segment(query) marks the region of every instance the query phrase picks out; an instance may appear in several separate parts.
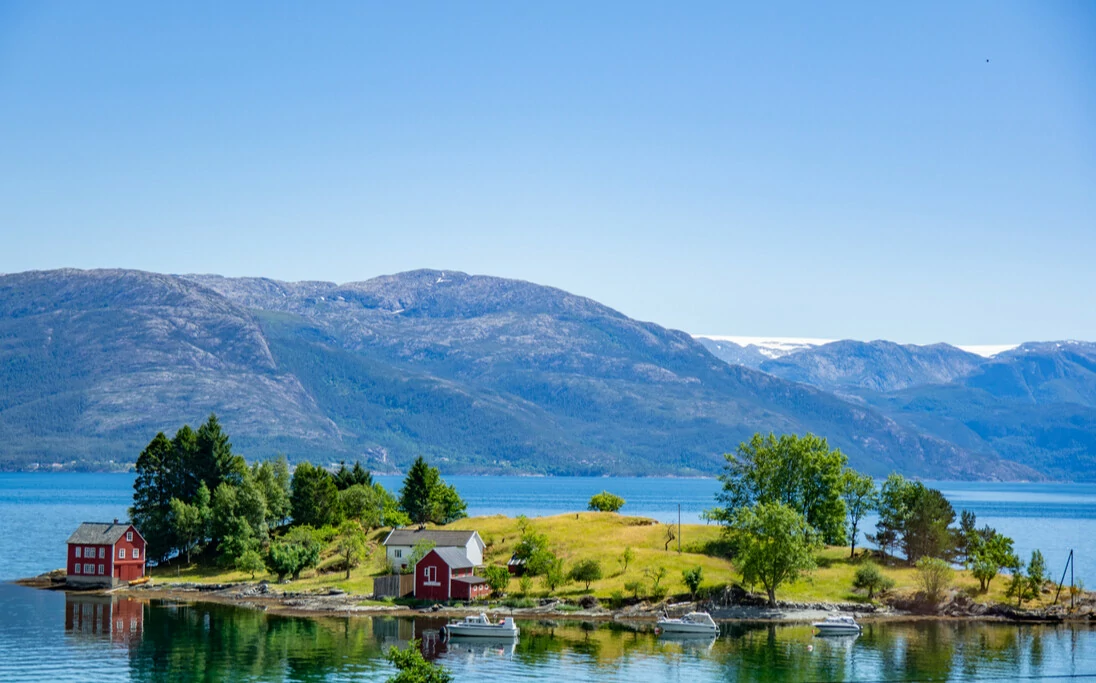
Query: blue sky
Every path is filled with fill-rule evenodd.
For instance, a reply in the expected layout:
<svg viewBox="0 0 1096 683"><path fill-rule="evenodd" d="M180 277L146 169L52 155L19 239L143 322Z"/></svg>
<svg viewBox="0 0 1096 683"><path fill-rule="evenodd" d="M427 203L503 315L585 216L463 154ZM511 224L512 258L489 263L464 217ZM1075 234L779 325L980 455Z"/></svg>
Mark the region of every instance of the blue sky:
<svg viewBox="0 0 1096 683"><path fill-rule="evenodd" d="M1088 2L856 3L174 3L16 3L0 1L0 273L71 266L350 281L424 266L520 278L585 294L638 318L697 333L989 343L1096 336L1096 4Z"/></svg>

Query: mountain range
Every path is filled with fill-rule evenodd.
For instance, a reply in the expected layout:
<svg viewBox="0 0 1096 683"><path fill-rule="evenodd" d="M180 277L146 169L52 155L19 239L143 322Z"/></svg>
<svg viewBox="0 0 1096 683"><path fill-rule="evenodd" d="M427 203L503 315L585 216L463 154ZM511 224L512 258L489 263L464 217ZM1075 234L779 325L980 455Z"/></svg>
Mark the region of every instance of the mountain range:
<svg viewBox="0 0 1096 683"><path fill-rule="evenodd" d="M447 271L421 270L343 284L113 270L65 270L0 275L0 469L23 469L55 463L90 468L125 466L155 433L197 423L216 411L238 450L251 459L279 453L316 462L362 459L375 471L399 471L421 453L448 472L479 473L628 475L716 473L727 453L756 431L814 433L826 436L859 469L882 477L893 470L930 479L1091 478L1094 391L1092 345L1027 345L989 359L949 347L909 347L883 342L812 345L754 362L725 362L689 334L634 320L590 299L533 283Z"/></svg>

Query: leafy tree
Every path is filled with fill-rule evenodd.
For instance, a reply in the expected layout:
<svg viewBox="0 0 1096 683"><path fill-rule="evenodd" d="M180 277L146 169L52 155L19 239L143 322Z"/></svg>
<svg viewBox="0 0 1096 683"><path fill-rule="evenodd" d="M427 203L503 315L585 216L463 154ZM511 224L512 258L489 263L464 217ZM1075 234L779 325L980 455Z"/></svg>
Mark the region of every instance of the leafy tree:
<svg viewBox="0 0 1096 683"><path fill-rule="evenodd" d="M339 492L339 504L344 515L350 519L358 521L364 528L371 529L380 526L383 520L383 502L372 485L355 484Z"/></svg>
<svg viewBox="0 0 1096 683"><path fill-rule="evenodd" d="M633 593L634 599L639 600L639 592L643 590L643 582L638 580L632 580L634 581L625 582L623 587L626 590Z"/></svg>
<svg viewBox="0 0 1096 683"><path fill-rule="evenodd" d="M397 675L387 678L387 683L450 683L452 677L448 670L426 660L421 653L418 640L412 640L404 651L394 646L390 647L385 657L398 671Z"/></svg>
<svg viewBox="0 0 1096 683"><path fill-rule="evenodd" d="M550 560L546 562L542 574L544 584L549 593L553 593L567 582L569 575L564 570L564 563L563 559L553 555Z"/></svg>
<svg viewBox="0 0 1096 683"><path fill-rule="evenodd" d="M399 508L407 514L413 523L421 525L431 522L442 524L447 524L465 516L466 505L454 488L444 483L437 468L430 466L421 456L416 459L405 478L399 501Z"/></svg>
<svg viewBox="0 0 1096 683"><path fill-rule="evenodd" d="M545 552L550 555L548 548L548 539L546 535L527 530L522 536L515 548L513 555L516 559L524 561L524 570L531 575L537 575L537 569L541 568L539 560Z"/></svg>
<svg viewBox="0 0 1096 683"><path fill-rule="evenodd" d="M727 462L720 478L724 486L717 498L726 507L713 513L725 524L730 524L739 510L763 503L779 503L797 512L830 544L843 544L845 540L845 504L842 498L842 477L847 458L838 450L831 450L825 439L809 434L803 437L782 434L779 438L770 433L767 437L756 433L749 443L742 443L735 454L725 454Z"/></svg>
<svg viewBox="0 0 1096 683"><path fill-rule="evenodd" d="M1038 598L1044 583L1048 580L1046 574L1046 564L1042 553L1038 550L1033 550L1027 569L1027 578L1029 591L1033 598Z"/></svg>
<svg viewBox="0 0 1096 683"><path fill-rule="evenodd" d="M842 476L841 485L841 495L845 505L846 515L846 530L850 545L850 557L854 557L856 544L858 537L860 524L864 516L875 510L878 504L877 492L873 478L867 475L863 475L851 469L845 469Z"/></svg>
<svg viewBox="0 0 1096 683"><path fill-rule="evenodd" d="M503 566L491 565L484 568L483 573L485 579L492 592L496 597L500 597L506 590L510 581L510 574L507 568Z"/></svg>
<svg viewBox="0 0 1096 683"><path fill-rule="evenodd" d="M697 566L692 568L683 570L682 575L683 581L690 591L690 595L694 600L703 579L703 571L701 566Z"/></svg>
<svg viewBox="0 0 1096 683"><path fill-rule="evenodd" d="M939 602L943 594L950 586L955 572L946 561L937 557L922 556L916 563L918 582L927 599L933 603Z"/></svg>
<svg viewBox="0 0 1096 683"><path fill-rule="evenodd" d="M426 539L422 539L415 544L404 568L404 573L410 573L414 572L415 565L428 553L437 545L434 541Z"/></svg>
<svg viewBox="0 0 1096 683"><path fill-rule="evenodd" d="M581 560L574 565L569 573L569 578L574 581L585 583L585 590L589 592L590 582L602 579L602 571L600 563L595 559L590 558Z"/></svg>
<svg viewBox="0 0 1096 683"><path fill-rule="evenodd" d="M897 545L900 533L904 526L908 513L909 488L912 484L899 474L891 474L880 488L878 506L879 518L877 522L875 535L869 536L869 540L878 546L883 557L887 557L889 548Z"/></svg>
<svg viewBox="0 0 1096 683"><path fill-rule="evenodd" d="M949 527L955 520L954 509L939 490L929 488L920 482L912 482L897 474L892 474L881 487L877 533L872 539L886 555L885 545L897 542L901 547L909 564L913 565L923 556L947 558L954 554L955 532Z"/></svg>
<svg viewBox="0 0 1096 683"><path fill-rule="evenodd" d="M626 546L619 559L621 566L621 574L626 572L630 563L635 560L635 553L631 546Z"/></svg>
<svg viewBox="0 0 1096 683"><path fill-rule="evenodd" d="M857 570L853 584L854 588L866 590L868 599L872 600L876 592L882 593L890 589L895 585L895 581L885 575L875 563L871 562L864 562Z"/></svg>
<svg viewBox="0 0 1096 683"><path fill-rule="evenodd" d="M282 539L274 541L271 545L268 555L267 562L271 568L281 579L290 574L294 580L299 579L301 571L309 567L314 567L318 563L321 549L321 545L316 538L314 531L311 527L301 526L293 529Z"/></svg>
<svg viewBox="0 0 1096 683"><path fill-rule="evenodd" d="M618 512L625 503L624 499L606 491L601 492L592 496L588 503L588 509L592 511L607 512Z"/></svg>
<svg viewBox="0 0 1096 683"><path fill-rule="evenodd" d="M1017 558L1014 565L1010 569L1011 577L1008 589L1006 591L1006 597L1017 597L1017 606L1022 606L1023 601L1031 597L1030 590L1030 584L1024 574L1024 564Z"/></svg>
<svg viewBox="0 0 1096 683"><path fill-rule="evenodd" d="M200 542L204 541L208 534L211 512L210 506L211 500L210 493L204 482L201 482L193 504L188 504L177 498L172 499L170 505L171 513L170 517L172 530L181 543L188 566L191 561L191 553Z"/></svg>
<svg viewBox="0 0 1096 683"><path fill-rule="evenodd" d="M267 510L267 527L272 528L283 526L291 514L292 510L290 499L291 485L291 477L287 459L284 455L279 455L276 459L263 461L254 465L252 469L253 478L262 492Z"/></svg>
<svg viewBox="0 0 1096 683"><path fill-rule="evenodd" d="M531 592L532 586L532 576L526 574L519 577L519 590L522 596L526 596Z"/></svg>
<svg viewBox="0 0 1096 683"><path fill-rule="evenodd" d="M814 529L801 513L784 504L767 502L738 510L730 526L731 539L736 551L736 560L747 584L760 584L765 588L771 607L776 605L775 592L783 583L794 581L803 573L815 567L814 552L822 547Z"/></svg>
<svg viewBox="0 0 1096 683"><path fill-rule="evenodd" d="M294 523L316 527L335 526L339 520L338 492L331 474L322 468L317 468L307 461L299 464L294 472L291 484L291 508Z"/></svg>
<svg viewBox="0 0 1096 683"><path fill-rule="evenodd" d="M257 550L252 549L246 551L236 559L235 564L237 570L248 573L253 581L256 573L265 570L266 566L262 556Z"/></svg>
<svg viewBox="0 0 1096 683"><path fill-rule="evenodd" d="M269 515L265 496L262 488L255 479L251 470L245 468L238 478L238 482L235 486L237 493L237 507L236 514L245 519L251 527L254 537L260 541L266 540L269 536L269 528L267 521Z"/></svg>
<svg viewBox="0 0 1096 683"><path fill-rule="evenodd" d="M659 592L661 582L668 574L668 570L664 567L660 567L654 568L647 567L649 568L644 569L644 576L650 580L652 585L652 592Z"/></svg>
<svg viewBox="0 0 1096 683"><path fill-rule="evenodd" d="M350 580L352 567L356 567L367 556L366 535L358 522L351 520L346 520L340 525L335 546L337 552L344 562L346 567L346 579Z"/></svg>
<svg viewBox="0 0 1096 683"><path fill-rule="evenodd" d="M527 559L524 566L525 573L531 576L544 576L550 571L557 561L561 561L552 551L545 547L535 551L532 556Z"/></svg>
<svg viewBox="0 0 1096 683"><path fill-rule="evenodd" d="M979 580L981 593L988 591L991 582L1003 568L1018 566L1019 562L1013 549L1013 539L995 532L985 541L980 531L978 536L970 546L968 553L968 566L973 576Z"/></svg>

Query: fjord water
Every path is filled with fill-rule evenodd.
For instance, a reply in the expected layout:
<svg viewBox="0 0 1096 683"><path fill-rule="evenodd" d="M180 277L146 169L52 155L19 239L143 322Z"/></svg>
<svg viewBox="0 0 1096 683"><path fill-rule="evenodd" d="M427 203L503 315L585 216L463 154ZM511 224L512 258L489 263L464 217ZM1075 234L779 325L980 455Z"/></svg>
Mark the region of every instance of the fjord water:
<svg viewBox="0 0 1096 683"><path fill-rule="evenodd" d="M513 647L504 643L439 643L431 637L441 623L437 619L339 618L312 619L279 617L248 609L204 604L180 604L74 596L0 583L0 681L381 681L392 673L380 654L387 646L423 637L425 653L451 669L458 679L631 681L638 680L726 681L951 680L962 681L1096 679L1096 630L1085 625L1051 626L927 621L871 623L856 640L813 638L807 626L725 625L718 641L669 641L620 625L522 622L523 636ZM31 575L62 565L64 540L79 521L123 517L132 491L132 476L101 474L0 474L0 516L9 531L0 536L0 579ZM1060 548L1076 548L1079 574L1096 583L1090 556L1096 553L1096 485L937 483L959 509L973 509L980 519L1015 537L1020 551L1042 547L1052 568L1060 564ZM592 493L608 488L630 501L624 511L672 521L680 501L686 522L710 505L718 482L686 479L580 479L449 477L469 503L470 514L550 514L580 509ZM399 486L385 477L385 486Z"/></svg>

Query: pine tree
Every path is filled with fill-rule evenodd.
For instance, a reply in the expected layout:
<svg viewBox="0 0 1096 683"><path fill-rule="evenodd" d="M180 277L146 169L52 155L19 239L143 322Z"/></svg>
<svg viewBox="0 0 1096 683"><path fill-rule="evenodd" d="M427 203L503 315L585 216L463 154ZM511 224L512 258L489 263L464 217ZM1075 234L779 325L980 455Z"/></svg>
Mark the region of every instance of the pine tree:
<svg viewBox="0 0 1096 683"><path fill-rule="evenodd" d="M171 461L173 448L164 433L160 431L140 454L136 463L133 504L129 511L132 522L146 539L148 556L158 560L165 558L174 547L172 530L169 520L172 495L169 469L164 465Z"/></svg>

